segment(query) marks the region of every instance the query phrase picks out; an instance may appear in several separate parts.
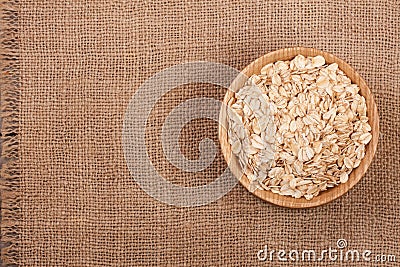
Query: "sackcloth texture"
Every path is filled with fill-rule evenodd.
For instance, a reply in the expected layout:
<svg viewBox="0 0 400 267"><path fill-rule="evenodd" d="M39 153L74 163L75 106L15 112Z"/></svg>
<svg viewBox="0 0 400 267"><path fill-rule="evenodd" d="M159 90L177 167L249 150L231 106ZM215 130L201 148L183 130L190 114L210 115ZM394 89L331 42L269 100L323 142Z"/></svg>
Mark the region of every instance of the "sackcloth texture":
<svg viewBox="0 0 400 267"><path fill-rule="evenodd" d="M278 261L264 262L257 260L257 252L266 245L273 249L322 249L334 246L339 238L347 239L349 248L368 249L376 253L396 254L400 259L400 181L399 177L400 135L400 6L399 0L309 1L280 0L270 1L229 0L199 1L73 0L69 1L3 0L1 4L1 106L3 143L2 160L2 261L4 266L289 266ZM257 58L272 50L297 46L312 47L329 52L345 60L364 78L374 94L380 117L380 136L377 153L366 175L356 186L341 198L317 208L292 210L262 202L239 184L225 196L209 205L185 208L168 205L153 199L138 186L127 167L122 146L122 127L125 111L135 92L145 80L163 69L183 62L206 61L223 63L240 70ZM163 96L152 109L146 128L146 144L149 158L159 173L173 183L188 186L204 185L214 180L227 168L220 150L211 165L198 173L185 172L172 165L163 154L160 134L164 120L175 106L189 99L207 97L221 100L227 90L215 85L193 84L175 88ZM198 144L205 138L212 138L219 150L217 122L207 119L196 119L186 125L179 140L184 155L191 160L199 157ZM366 263L327 262L293 262L290 266L373 266Z"/></svg>

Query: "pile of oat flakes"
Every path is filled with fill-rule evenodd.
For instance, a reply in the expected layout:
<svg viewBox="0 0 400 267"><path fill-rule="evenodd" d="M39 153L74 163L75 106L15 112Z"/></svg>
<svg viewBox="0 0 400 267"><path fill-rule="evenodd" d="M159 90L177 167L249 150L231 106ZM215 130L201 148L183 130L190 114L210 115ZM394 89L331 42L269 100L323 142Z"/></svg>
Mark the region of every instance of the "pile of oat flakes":
<svg viewBox="0 0 400 267"><path fill-rule="evenodd" d="M280 61L263 66L260 74L251 76L245 86L239 90L229 102L228 117L229 128L228 135L232 151L238 158L246 175L250 181L250 191L261 190L269 190L274 193L297 198L303 197L309 200L316 196L322 191L348 181L350 172L359 165L365 154L365 147L371 140L371 128L368 122L366 100L359 93L359 87L350 80L338 67L336 63L327 65L323 56L309 57L298 55L290 61Z"/></svg>

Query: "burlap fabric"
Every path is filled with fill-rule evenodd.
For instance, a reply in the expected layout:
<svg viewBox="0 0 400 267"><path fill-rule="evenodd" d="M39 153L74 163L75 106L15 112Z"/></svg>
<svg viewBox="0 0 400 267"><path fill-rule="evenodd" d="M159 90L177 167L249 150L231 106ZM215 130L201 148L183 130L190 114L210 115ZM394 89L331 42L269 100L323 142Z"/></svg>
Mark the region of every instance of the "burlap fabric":
<svg viewBox="0 0 400 267"><path fill-rule="evenodd" d="M400 1L218 1L64 1L4 0L2 4L2 113L3 121L2 216L3 263L24 266L320 266L330 265L373 266L367 263L312 262L287 263L258 261L256 253L267 244L272 249L321 249L335 245L336 239L345 238L351 248L369 249L377 253L397 254L400 262L400 202L399 153L400 123ZM135 91L148 77L167 67L184 62L202 60L218 62L240 69L268 51L291 46L313 47L333 53L350 63L368 83L375 96L380 115L381 134L376 156L365 177L348 193L332 203L314 209L292 210L271 205L256 198L239 185L224 197L205 207L180 208L160 203L141 190L129 172L123 155L121 135L124 112ZM149 156L158 172L174 183L188 186L201 185L214 180L226 167L220 152L211 166L197 174L183 172L168 162L163 154L159 135L165 118L176 105L188 99L204 96L222 99L225 89L214 86L196 85L176 88L162 98L154 108L147 126L146 135ZM183 129L181 143L184 155L193 159L199 156L198 144L205 136L217 140L217 124L208 119L194 120Z"/></svg>

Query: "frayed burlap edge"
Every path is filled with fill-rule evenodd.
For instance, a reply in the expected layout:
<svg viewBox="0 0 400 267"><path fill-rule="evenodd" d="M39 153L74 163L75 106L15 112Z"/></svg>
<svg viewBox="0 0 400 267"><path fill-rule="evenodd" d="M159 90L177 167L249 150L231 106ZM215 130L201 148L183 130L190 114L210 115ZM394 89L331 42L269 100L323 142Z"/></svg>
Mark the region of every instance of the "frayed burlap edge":
<svg viewBox="0 0 400 267"><path fill-rule="evenodd" d="M0 65L1 75L0 79L1 89L1 116L2 120L1 133L2 137L1 172L1 243L2 247L1 252L2 266L14 266L18 265L19 221L20 213L19 196L20 171L18 167L18 146L19 142L18 129L19 121L18 117L19 107L20 81L19 73L18 20L18 0L0 0L1 23L0 38Z"/></svg>

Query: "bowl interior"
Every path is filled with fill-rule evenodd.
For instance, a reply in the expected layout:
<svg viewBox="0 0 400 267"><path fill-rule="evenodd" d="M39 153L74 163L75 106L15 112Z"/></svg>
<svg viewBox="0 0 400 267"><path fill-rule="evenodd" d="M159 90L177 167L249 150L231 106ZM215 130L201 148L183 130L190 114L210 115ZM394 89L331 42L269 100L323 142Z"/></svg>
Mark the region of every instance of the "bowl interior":
<svg viewBox="0 0 400 267"><path fill-rule="evenodd" d="M245 174L241 173L239 163L237 157L232 154L226 130L228 126L226 112L226 105L236 91L240 89L251 75L260 73L262 67L269 63L275 62L281 60L289 60L300 54L307 56L313 56L322 55L328 64L337 63L340 69L350 78L352 82L358 85L360 89L360 94L366 98L367 114L372 130L371 129L372 138L370 142L366 147L366 153L359 166L351 172L348 182L339 185L322 192L311 200L307 200L303 198L297 199L288 196L284 196L263 190L256 190L253 194L262 199L271 203L282 206L292 208L305 208L318 206L329 202L339 197L344 194L354 186L362 177L371 163L377 147L379 131L379 120L377 108L370 90L365 82L355 70L344 61L329 53L312 48L296 47L298 48L288 48L275 51L267 54L257 59L245 68L241 73L245 75L240 75L234 80L226 94L224 100L224 104L221 109L220 115L219 138L224 156L232 172L244 187L249 188L249 181Z"/></svg>

